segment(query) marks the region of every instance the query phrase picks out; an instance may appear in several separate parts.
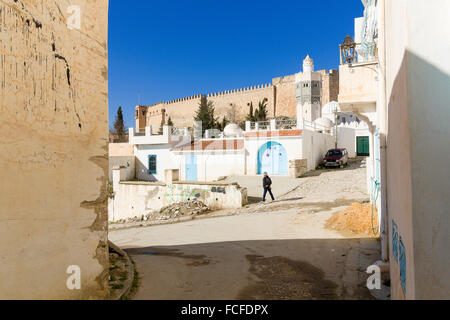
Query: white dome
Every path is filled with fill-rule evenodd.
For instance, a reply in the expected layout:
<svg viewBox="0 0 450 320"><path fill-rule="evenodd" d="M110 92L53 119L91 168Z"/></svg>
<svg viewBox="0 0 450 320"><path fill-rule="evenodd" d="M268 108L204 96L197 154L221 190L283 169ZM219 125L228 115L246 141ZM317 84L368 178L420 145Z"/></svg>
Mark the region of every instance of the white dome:
<svg viewBox="0 0 450 320"><path fill-rule="evenodd" d="M243 136L243 131L240 126L234 123L231 123L226 126L224 130L224 136L227 137L239 137Z"/></svg>
<svg viewBox="0 0 450 320"><path fill-rule="evenodd" d="M336 111L338 112L341 112L341 110L338 102L332 101L324 106L322 110L322 114L333 114L333 116Z"/></svg>
<svg viewBox="0 0 450 320"><path fill-rule="evenodd" d="M335 125L334 124L330 119L326 118L318 118L318 119L314 121L317 125L327 128L331 128Z"/></svg>

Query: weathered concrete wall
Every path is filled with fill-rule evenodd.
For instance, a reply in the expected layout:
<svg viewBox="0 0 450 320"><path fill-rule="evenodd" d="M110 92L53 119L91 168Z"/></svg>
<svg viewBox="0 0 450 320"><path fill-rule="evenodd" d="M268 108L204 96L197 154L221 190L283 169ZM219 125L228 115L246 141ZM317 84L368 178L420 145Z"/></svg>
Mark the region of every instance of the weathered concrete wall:
<svg viewBox="0 0 450 320"><path fill-rule="evenodd" d="M171 184L144 182L120 182L115 178L120 178L122 174L117 174L114 179L114 198L109 200L109 221L117 221L146 215L154 211L158 211L162 208L171 204L193 200L199 200L206 204L210 209L229 209L240 208L247 203L247 189L239 187L237 184L223 183L195 183L197 184L178 182Z"/></svg>
<svg viewBox="0 0 450 320"><path fill-rule="evenodd" d="M0 299L84 299L103 298L108 292L107 215L108 134L107 31L108 0L77 0L72 3L81 7L81 28L70 30L67 26L69 1L0 0L0 151L0 170L2 174L0 189ZM81 290L70 291L65 284L69 276L66 271L71 264L81 267Z"/></svg>
<svg viewBox="0 0 450 320"><path fill-rule="evenodd" d="M450 241L450 199L449 195L450 185L448 161L450 157L450 128L448 124L450 117L449 103L450 99L450 67L448 53L450 49L449 33L450 23L448 16L450 4L447 0L424 1L416 0L386 1L386 78L389 126L387 141L387 152L388 212L390 228L390 254L392 299L448 299L450 295L450 256L448 248Z"/></svg>

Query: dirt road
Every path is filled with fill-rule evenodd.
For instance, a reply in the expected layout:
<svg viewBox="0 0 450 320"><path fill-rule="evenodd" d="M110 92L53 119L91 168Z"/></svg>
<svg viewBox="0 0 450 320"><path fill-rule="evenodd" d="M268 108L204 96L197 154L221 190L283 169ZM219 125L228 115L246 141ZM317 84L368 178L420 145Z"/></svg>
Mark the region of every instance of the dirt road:
<svg viewBox="0 0 450 320"><path fill-rule="evenodd" d="M325 221L334 213L353 201L369 199L365 191L365 170L355 163L346 170L317 172L304 180L299 188L271 204L257 204L241 210L236 215L206 219L199 219L183 223L119 230L110 232L110 239L118 245L126 249L135 261L141 277L141 285L136 295L137 299L372 299L365 285L368 275L364 273L367 267L379 259L379 244L377 239L352 239L324 228Z"/></svg>

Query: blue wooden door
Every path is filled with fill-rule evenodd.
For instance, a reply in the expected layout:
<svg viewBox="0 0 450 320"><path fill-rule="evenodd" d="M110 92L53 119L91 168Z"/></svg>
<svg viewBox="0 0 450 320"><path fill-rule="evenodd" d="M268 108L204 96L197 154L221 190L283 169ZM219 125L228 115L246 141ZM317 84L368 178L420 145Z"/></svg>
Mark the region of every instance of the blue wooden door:
<svg viewBox="0 0 450 320"><path fill-rule="evenodd" d="M197 157L194 155L186 155L185 158L185 162L186 180L189 181L196 181L198 180L197 173Z"/></svg>
<svg viewBox="0 0 450 320"><path fill-rule="evenodd" d="M280 144L276 142L271 141L263 145L260 149L258 153L258 174L262 174L266 172L270 175L288 175L288 160L287 153L284 147Z"/></svg>

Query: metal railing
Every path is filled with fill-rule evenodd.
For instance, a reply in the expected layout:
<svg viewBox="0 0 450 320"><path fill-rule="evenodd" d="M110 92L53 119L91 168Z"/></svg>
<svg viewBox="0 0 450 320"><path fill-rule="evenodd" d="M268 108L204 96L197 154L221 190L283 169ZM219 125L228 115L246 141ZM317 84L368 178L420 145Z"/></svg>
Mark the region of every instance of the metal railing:
<svg viewBox="0 0 450 320"><path fill-rule="evenodd" d="M182 128L170 127L170 131L171 135L181 136L185 135L185 131L186 132L185 128Z"/></svg>
<svg viewBox="0 0 450 320"><path fill-rule="evenodd" d="M134 132L134 136L145 136L145 128L139 128Z"/></svg>
<svg viewBox="0 0 450 320"><path fill-rule="evenodd" d="M297 128L297 119L287 119L283 120L277 120L276 123L276 129L279 130L292 130Z"/></svg>
<svg viewBox="0 0 450 320"><path fill-rule="evenodd" d="M258 123L257 121L258 127L258 129L261 130L269 131L271 130L271 126L270 121L259 121ZM255 127L256 129L256 124Z"/></svg>

